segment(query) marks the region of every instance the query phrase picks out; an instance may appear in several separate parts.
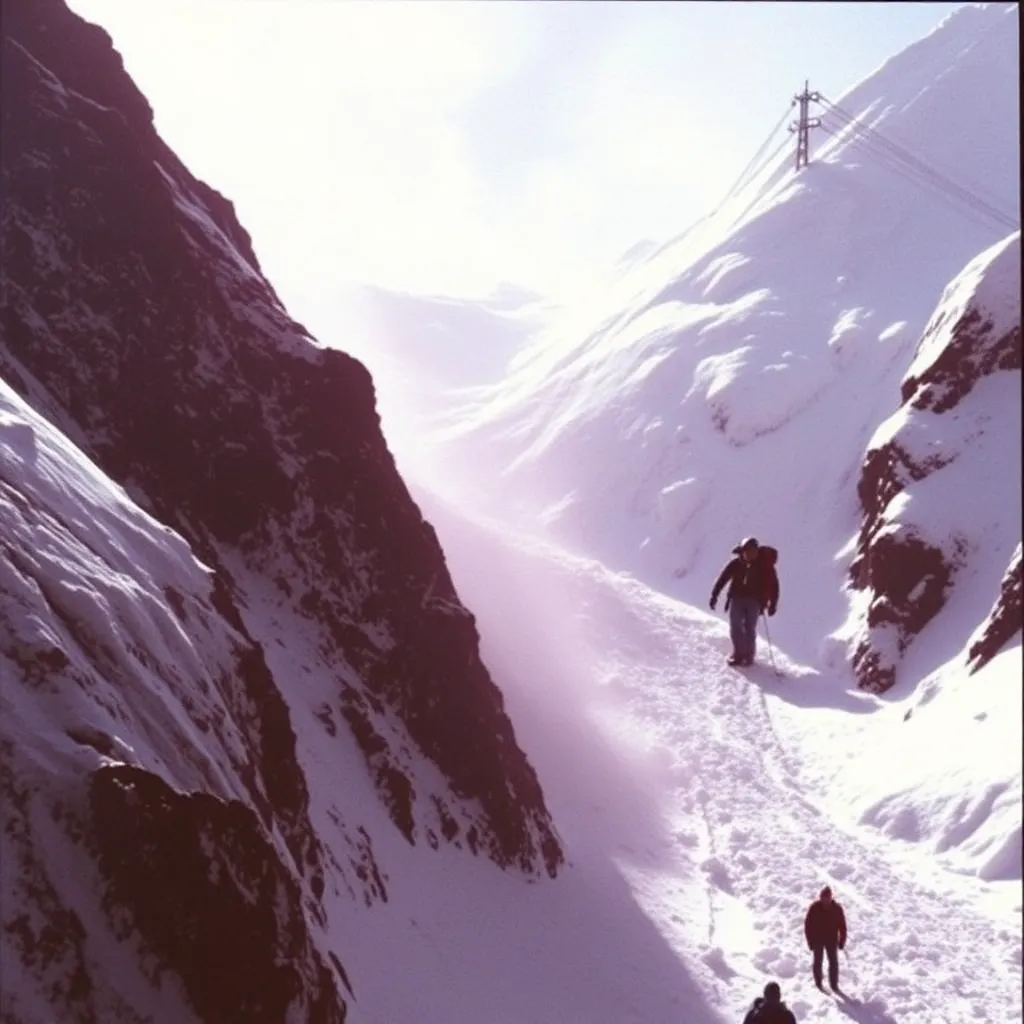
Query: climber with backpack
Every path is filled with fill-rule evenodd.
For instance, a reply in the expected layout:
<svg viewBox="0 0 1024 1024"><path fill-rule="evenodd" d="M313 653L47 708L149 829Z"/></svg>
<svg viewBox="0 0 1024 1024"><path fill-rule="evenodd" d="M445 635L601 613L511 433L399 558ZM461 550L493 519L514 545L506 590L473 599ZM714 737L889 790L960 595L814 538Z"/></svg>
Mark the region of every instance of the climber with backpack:
<svg viewBox="0 0 1024 1024"><path fill-rule="evenodd" d="M754 537L748 537L732 551L734 556L725 567L716 581L711 594L710 607L715 610L718 596L728 582L729 589L726 599L726 607L730 615L730 629L733 651L727 663L737 666L751 665L755 657L758 616L764 613L775 615L779 598L779 581L775 566L778 554L775 548L760 545Z"/></svg>
<svg viewBox="0 0 1024 1024"><path fill-rule="evenodd" d="M763 996L756 997L742 1024L797 1024L795 1016L782 1000L780 986L775 981L765 984Z"/></svg>

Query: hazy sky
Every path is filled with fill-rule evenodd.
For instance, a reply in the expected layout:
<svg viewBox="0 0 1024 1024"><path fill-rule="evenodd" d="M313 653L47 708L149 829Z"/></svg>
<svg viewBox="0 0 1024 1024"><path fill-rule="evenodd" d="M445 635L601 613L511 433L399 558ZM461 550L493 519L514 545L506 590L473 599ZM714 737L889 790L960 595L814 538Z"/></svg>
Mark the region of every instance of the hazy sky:
<svg viewBox="0 0 1024 1024"><path fill-rule="evenodd" d="M481 294L502 279L550 292L572 287L644 238L667 240L714 207L804 83L834 99L961 4L947 3L549 2L517 0L70 0L74 10L108 29L130 72L154 107L158 130L194 173L233 200L266 271L284 297L325 292L339 279L370 281L387 287L461 295Z"/></svg>

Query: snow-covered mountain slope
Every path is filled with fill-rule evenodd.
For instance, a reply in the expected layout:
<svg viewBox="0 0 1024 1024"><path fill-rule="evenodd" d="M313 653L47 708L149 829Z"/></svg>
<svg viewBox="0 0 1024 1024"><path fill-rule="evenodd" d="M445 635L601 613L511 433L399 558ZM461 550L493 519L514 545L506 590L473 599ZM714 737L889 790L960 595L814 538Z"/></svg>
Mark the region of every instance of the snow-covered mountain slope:
<svg viewBox="0 0 1024 1024"><path fill-rule="evenodd" d="M477 528L418 491L446 551L407 494L381 437L369 377L352 358L319 348L279 305L228 202L193 179L154 134L149 111L105 37L50 0L4 9L2 332L0 342L0 776L2 791L0 1017L20 1021L348 1021L352 1024L606 1024L735 1020L768 978L780 979L801 1021L881 1024L1014 1019L1020 1004L1020 807L1018 646L1011 641L1020 575L978 597L977 629L913 696L847 692L798 660L846 611L842 589L859 518L856 477L876 427L896 409L917 334L865 330L920 304L923 327L941 288L988 239L958 257L917 252L937 291L917 296L909 270L883 252L897 292L799 319L782 267L795 253L767 228L793 222L814 245L800 271L812 282L828 252L814 228L839 180L854 190L853 139L797 181L779 170L761 207L738 219L753 276L732 299L716 291L707 333L629 331L663 290L730 287L738 255L693 282L709 232L730 246L722 218L646 256L592 312L609 330L574 346L531 351L468 421L469 471L505 513L512 504L496 485L495 454L533 445L507 482L546 483L535 503L556 524L658 582L657 589L591 561ZM783 645L774 654L789 679L727 671L721 621L663 594L666 585L705 595L704 572L767 505L784 555ZM842 970L856 1000L842 1002L812 990L799 924L807 900L829 880L851 911L851 959ZM673 357L674 333L712 360L700 380L727 390L716 426L707 396L661 414L694 430L684 452L655 453L659 426L641 415ZM809 330L841 321L831 345L786 348L762 375L779 386L758 405L756 349L727 341L744 316L771 353L774 313ZM675 523L591 487L599 461L609 479L644 484L666 511L696 500L691 575L674 578ZM597 426L610 408L631 428L606 451L570 446L576 403ZM952 43L922 49L934 65L999 58L962 18ZM802 430L786 426L747 442L800 395L811 394ZM434 350L461 358L470 339L449 331ZM836 467L823 441L826 402L836 421ZM651 316L687 319L682 302L657 301ZM928 237L972 244L968 222ZM488 332L519 298L471 323ZM534 388L548 357L562 385ZM532 764L537 765L561 830L557 838ZM822 495L836 505L826 520L811 505ZM485 429L500 434L501 447L476 445ZM780 295L755 291L764 272ZM941 743L945 762L923 757Z"/></svg>
<svg viewBox="0 0 1024 1024"><path fill-rule="evenodd" d="M389 360L395 369L403 371L426 392L466 387L500 380L511 357L521 348L525 339L543 322L544 306L540 297L505 288L486 300L464 300L397 293L367 286L344 288L337 297L342 309L335 312L335 318L358 325L353 342L356 356L371 355Z"/></svg>
<svg viewBox="0 0 1024 1024"><path fill-rule="evenodd" d="M931 35L895 57L837 102L930 168L940 168L1003 212L996 218L935 188L915 166L898 163L878 137L851 128L834 108L825 109L809 166L797 173L785 152L715 216L658 250L516 358L505 381L475 396L445 438L451 449L449 473L484 481L490 509L518 504L525 519L545 522L573 544L691 601L704 601L713 578L737 538L751 533L781 548L783 597L775 632L795 656L820 658L822 640L846 619L847 543L860 526L856 482L870 438L900 404L900 383L943 289L969 261L1007 235L1019 217L1017 8L1014 4L960 9ZM801 615L786 615L787 602L799 594Z"/></svg>
<svg viewBox="0 0 1024 1024"><path fill-rule="evenodd" d="M1019 565L1021 521L1021 377L1020 232L977 257L948 287L927 328L901 387L902 407L879 427L868 448L858 488L864 515L851 577L859 593L852 618L854 641L853 663L863 687L888 690L910 643L928 627L928 654L943 661L964 647L963 659L982 666L1021 626L1019 582L1013 583L1012 563ZM991 623L972 645L967 642L987 614ZM918 658L909 675L919 679L923 666Z"/></svg>
<svg viewBox="0 0 1024 1024"><path fill-rule="evenodd" d="M405 475L411 468L424 472L430 463L431 448L423 443L461 402L464 391L483 385L493 385L503 377L510 361L552 316L552 305L533 293L510 286L501 287L485 299L475 300L411 295L368 286L341 286L329 296L305 296L303 310L325 345L337 345L372 368L378 410L385 425L390 448L407 456L399 465Z"/></svg>
<svg viewBox="0 0 1024 1024"><path fill-rule="evenodd" d="M635 578L521 535L500 522L468 522L446 503L425 494L424 506L437 526L459 587L479 617L484 655L502 688L531 762L536 763L577 871L592 879L606 860L692 981L679 992L701 991L713 1015L685 997L677 1007L661 1002L664 962L627 954L617 974L638 1001L634 1007L518 1020L737 1021L768 979L778 980L800 1023L919 1024L1017 1019L1021 981L1020 886L1020 646L1004 651L976 675L944 678L942 695L905 717L906 705L854 689L844 692L776 650L785 679L775 679L769 662L739 673L723 664L728 632L718 618L660 594ZM840 978L851 1000L834 1000L814 989L801 925L807 902L828 882L847 909L851 936Z"/></svg>
<svg viewBox="0 0 1024 1024"><path fill-rule="evenodd" d="M985 880L1007 880L1019 887L1022 863L1021 783L1021 647L1019 643L1005 649L973 674L955 662L943 666L921 686L910 704L879 729L874 746L855 749L848 736L849 760L843 761L835 788L843 793L845 805L858 821L875 827L896 840L920 844L956 871Z"/></svg>
<svg viewBox="0 0 1024 1024"><path fill-rule="evenodd" d="M5 1016L16 998L34 1008L26 1019L101 1020L150 1018L161 987L178 1003L161 1020L340 1020L358 1004L359 975L346 961L360 941L352 906L389 900L388 874L408 849L418 857L479 855L512 871L513 885L556 874L564 859L535 773L519 747L501 697L480 658L476 624L454 589L437 537L410 497L381 435L370 376L354 358L318 346L282 309L227 201L193 178L156 135L149 106L127 76L108 36L52 0L4 8L0 376L4 382L2 693L13 716L4 747L5 863L3 952ZM54 928L78 936L74 948L55 945ZM377 925L378 952L389 930ZM247 928L244 943L226 933Z"/></svg>

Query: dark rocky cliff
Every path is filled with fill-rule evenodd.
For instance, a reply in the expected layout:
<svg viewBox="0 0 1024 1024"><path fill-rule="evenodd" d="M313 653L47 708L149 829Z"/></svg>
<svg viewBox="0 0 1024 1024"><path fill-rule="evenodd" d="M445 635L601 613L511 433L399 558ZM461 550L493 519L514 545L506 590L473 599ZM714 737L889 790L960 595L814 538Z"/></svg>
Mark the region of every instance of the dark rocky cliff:
<svg viewBox="0 0 1024 1024"><path fill-rule="evenodd" d="M530 874L554 875L563 859L536 775L518 746L501 697L481 660L474 620L455 592L437 537L409 495L381 435L370 377L361 364L341 352L321 348L284 311L228 201L193 177L156 134L149 105L127 76L106 32L81 20L57 0L3 6L1 377L154 517L177 532L211 571L210 608L232 639L231 668L220 677L223 699L242 736L230 769L241 783L237 795L170 789L159 765L137 764L129 772L95 771L81 829L123 818L153 852L146 864L130 863L102 843L96 855L110 893L157 953L171 959L194 1006L205 1020L281 1020L268 1010L303 989L310 1021L344 1017L343 969L330 970L310 939L301 902L314 906L324 887L324 851L309 817L309 784L289 710L289 684L272 671L245 581L269 581L280 601L309 624L312 655L338 670L333 705L323 708L323 727L332 739L348 729L396 826L411 843L448 841ZM263 993L229 1019L205 979L175 957L191 935L234 911L230 892L176 903L147 896L146 871L159 878L172 854L160 845L185 822L204 845L239 863L245 848L253 884L278 894L280 933L270 919L252 918L253 948L238 951L256 965L268 957ZM21 639L3 650L16 676L3 685L55 686L69 670L65 654ZM428 797L442 828L425 820L415 757L395 742L398 731L439 770L446 790ZM169 588L165 597L186 633L198 619L187 598ZM19 580L31 572L12 537L0 537L7 567ZM105 683L122 678L95 645L88 658ZM384 888L370 856L361 870L380 899ZM271 832L284 841L288 862L274 862ZM4 764L7 791L19 792L18 771ZM295 968L274 973L270 963L287 954ZM176 862L193 863L197 848L182 848ZM63 624L74 634L74 613Z"/></svg>
<svg viewBox="0 0 1024 1024"><path fill-rule="evenodd" d="M979 630L976 638L969 648L968 657L973 672L982 668L1017 634L1021 632L1024 621L1022 614L1022 546L1018 544L1001 582L998 595L989 614Z"/></svg>

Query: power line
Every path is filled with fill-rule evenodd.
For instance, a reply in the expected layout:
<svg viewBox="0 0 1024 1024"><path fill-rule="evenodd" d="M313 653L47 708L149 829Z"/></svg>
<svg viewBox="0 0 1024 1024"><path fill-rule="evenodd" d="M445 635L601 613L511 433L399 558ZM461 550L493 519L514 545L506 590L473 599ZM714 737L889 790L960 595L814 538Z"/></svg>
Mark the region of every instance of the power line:
<svg viewBox="0 0 1024 1024"><path fill-rule="evenodd" d="M938 188L926 177L911 167L896 160L884 150L875 146L871 139L861 135L854 125L852 135L864 144L867 154L876 164L905 181L927 191L932 197L943 201L950 208L962 213L967 212L976 213L976 211L964 209L963 205L953 201L952 197L942 189ZM838 139L842 138L844 131L851 126L842 123L839 127L822 126L825 134Z"/></svg>
<svg viewBox="0 0 1024 1024"><path fill-rule="evenodd" d="M799 120L790 123L789 132L797 134L796 170L800 170L809 164L809 130L820 126L829 136L838 136L840 131L823 123L821 118L807 116L811 102L821 104L847 130L863 143L872 157L885 168L951 203L958 203L1003 228L1017 229L1020 222L934 168L906 148L896 144L818 92L809 91L809 82L805 81L804 92L795 95L786 110L719 203L705 219L696 240L701 240L716 217L737 194L760 174L775 158L787 142L785 138L768 157L761 159L792 109L799 104ZM731 218L734 224L743 219L762 197L758 193L737 217Z"/></svg>
<svg viewBox="0 0 1024 1024"><path fill-rule="evenodd" d="M732 219L732 225L741 221L757 203L762 197L761 193L757 193L742 211ZM762 167L768 167L788 143L788 138L784 138L772 152L762 163Z"/></svg>
<svg viewBox="0 0 1024 1024"><path fill-rule="evenodd" d="M719 204L719 209L748 181L748 174L753 178L752 170L785 121L796 100L794 100L785 111L736 181L729 190L725 197Z"/></svg>
<svg viewBox="0 0 1024 1024"><path fill-rule="evenodd" d="M787 142L785 137L778 147L766 158L762 158L765 151L771 143L788 117L794 103L790 103L739 176L713 210L707 215L689 240L690 246L702 242L716 218L740 190L757 176ZM747 206L748 211L753 203Z"/></svg>
<svg viewBox="0 0 1024 1024"><path fill-rule="evenodd" d="M912 166L940 185L971 201L987 206L993 214L1003 217L1007 217L995 205L986 201L970 190L959 185L932 165L926 163L910 151L889 139L872 127L865 124L848 112L827 100L824 100L843 122L855 127L862 136L875 142L905 164Z"/></svg>
<svg viewBox="0 0 1024 1024"><path fill-rule="evenodd" d="M901 172L908 178L918 184L930 186L950 199L956 200L1002 227L1012 229L1019 226L1019 221L938 171L911 152L888 139L876 130L866 125L847 111L823 97L823 101L840 122L853 131L854 135L867 145L873 156L892 170Z"/></svg>
<svg viewBox="0 0 1024 1024"><path fill-rule="evenodd" d="M981 216L985 217L987 222L991 227L991 215L977 209L957 196L952 195L915 169L894 159L888 152L875 146L872 140L858 136L865 145L869 156L880 166L906 181L927 191L933 198L941 200L951 209L963 214L972 213L976 222L982 223ZM843 128L823 126L823 130L829 135L838 138L842 135ZM999 225L1004 228L1004 224Z"/></svg>

